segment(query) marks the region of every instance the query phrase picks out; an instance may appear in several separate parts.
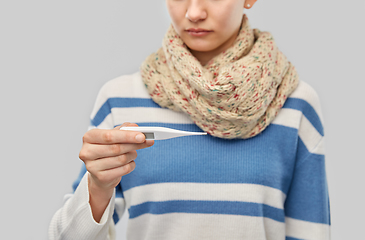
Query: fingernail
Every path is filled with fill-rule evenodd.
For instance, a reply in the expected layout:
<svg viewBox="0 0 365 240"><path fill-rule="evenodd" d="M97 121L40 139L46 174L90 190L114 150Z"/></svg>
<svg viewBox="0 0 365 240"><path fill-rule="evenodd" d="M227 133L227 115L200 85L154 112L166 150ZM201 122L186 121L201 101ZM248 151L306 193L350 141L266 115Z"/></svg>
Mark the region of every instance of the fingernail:
<svg viewBox="0 0 365 240"><path fill-rule="evenodd" d="M137 134L135 138L137 140L135 141L142 142L146 139L145 138L144 134L140 133L141 134Z"/></svg>
<svg viewBox="0 0 365 240"><path fill-rule="evenodd" d="M154 140L146 140L146 144L150 146L154 145Z"/></svg>

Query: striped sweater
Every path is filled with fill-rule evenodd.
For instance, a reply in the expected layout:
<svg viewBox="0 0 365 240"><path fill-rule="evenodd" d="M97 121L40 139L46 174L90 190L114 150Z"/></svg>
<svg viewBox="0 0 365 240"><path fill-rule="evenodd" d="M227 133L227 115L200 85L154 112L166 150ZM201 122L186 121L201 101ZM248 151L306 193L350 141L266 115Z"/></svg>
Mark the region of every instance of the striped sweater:
<svg viewBox="0 0 365 240"><path fill-rule="evenodd" d="M246 239L263 240L330 239L330 218L329 201L325 169L324 144L324 135L318 97L312 88L304 82L300 82L299 86L289 98L272 124L258 136L244 140L225 140L209 136L192 136L160 141L156 141L154 146L138 151L135 170L122 178L99 224L93 220L88 200L87 174L84 165L79 177L74 184L75 192L69 196L63 207L54 215L49 229L50 239L115 239L114 226L125 211L129 212L127 239L152 239L156 240L173 239ZM139 73L120 77L105 84L100 91L91 118L91 128L109 129L126 122L132 122L142 126L160 126L189 131L202 131L184 114L161 108L152 101L143 84Z"/></svg>

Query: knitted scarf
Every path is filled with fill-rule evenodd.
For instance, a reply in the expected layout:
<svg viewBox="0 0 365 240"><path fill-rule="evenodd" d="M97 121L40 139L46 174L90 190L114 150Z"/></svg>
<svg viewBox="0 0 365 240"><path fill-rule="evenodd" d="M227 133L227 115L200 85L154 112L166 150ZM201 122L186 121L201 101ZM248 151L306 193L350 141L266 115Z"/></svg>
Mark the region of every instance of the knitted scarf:
<svg viewBox="0 0 365 240"><path fill-rule="evenodd" d="M274 119L288 97L298 85L297 73L294 67L278 49L271 34L267 32L261 32L256 29L251 29L246 15L244 15L239 33L234 43L230 48L216 56L204 66L194 57L171 25L168 30L163 40L163 47L145 59L140 69L142 78L153 100L162 107L184 112L204 131L219 138L249 138L255 136L264 130Z"/></svg>

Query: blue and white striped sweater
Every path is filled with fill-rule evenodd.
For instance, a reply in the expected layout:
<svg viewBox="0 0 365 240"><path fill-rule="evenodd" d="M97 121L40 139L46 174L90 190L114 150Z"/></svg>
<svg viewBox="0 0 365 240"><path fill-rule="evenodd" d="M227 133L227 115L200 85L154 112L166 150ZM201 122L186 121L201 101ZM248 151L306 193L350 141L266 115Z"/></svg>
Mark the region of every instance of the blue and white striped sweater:
<svg viewBox="0 0 365 240"><path fill-rule="evenodd" d="M318 97L311 87L302 82L289 98L273 123L263 132L254 138L243 140L226 140L208 136L193 136L155 142L153 147L137 151L136 170L122 178L120 185L116 189L115 209L113 219L117 223L126 208L129 212L128 239L322 239L330 239L330 229L329 201L325 170L324 147L324 134ZM151 100L140 78L139 73L111 80L100 90L91 118L91 127L110 129L125 122L132 122L142 126L161 126L190 131L202 131L184 114L161 108ZM86 171L83 167L79 178L74 185L75 189Z"/></svg>

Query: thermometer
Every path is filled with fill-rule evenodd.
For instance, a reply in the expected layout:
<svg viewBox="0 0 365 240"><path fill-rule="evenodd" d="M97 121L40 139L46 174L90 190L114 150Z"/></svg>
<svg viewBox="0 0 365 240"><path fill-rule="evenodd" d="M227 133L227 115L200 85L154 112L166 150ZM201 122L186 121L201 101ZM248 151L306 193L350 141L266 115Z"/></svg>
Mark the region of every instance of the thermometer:
<svg viewBox="0 0 365 240"><path fill-rule="evenodd" d="M120 130L124 130L131 131L142 132L145 136L147 141L148 140L162 140L179 137L185 136L198 135L207 135L207 133L203 132L191 132L178 130L169 128L161 127L121 127Z"/></svg>

